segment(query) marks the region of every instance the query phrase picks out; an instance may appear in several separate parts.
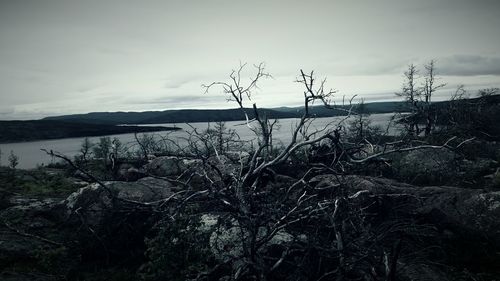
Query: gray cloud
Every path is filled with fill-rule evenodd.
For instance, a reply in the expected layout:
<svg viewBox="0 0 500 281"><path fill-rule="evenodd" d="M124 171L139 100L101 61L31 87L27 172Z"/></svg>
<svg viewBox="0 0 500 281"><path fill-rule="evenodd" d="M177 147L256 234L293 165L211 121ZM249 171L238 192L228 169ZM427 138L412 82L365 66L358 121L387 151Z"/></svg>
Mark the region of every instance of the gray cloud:
<svg viewBox="0 0 500 281"><path fill-rule="evenodd" d="M11 107L0 106L0 115L9 115L13 113L14 113L14 109L15 108Z"/></svg>
<svg viewBox="0 0 500 281"><path fill-rule="evenodd" d="M185 94L181 94L177 95L168 95L152 98L142 98L138 97L134 98L128 98L122 101L123 103L128 104L156 105L161 106L170 105L168 106L174 107L180 104L200 103L211 102L216 102L220 101L220 97L215 96L211 95Z"/></svg>
<svg viewBox="0 0 500 281"><path fill-rule="evenodd" d="M500 16L500 0L420 0L390 0L368 1L334 0L279 0L273 1L193 0L189 1L167 0L90 0L82 1L60 0L26 0L22 1L0 0L0 99L2 104L14 110L2 115L2 119L32 116L42 117L46 114L97 111L165 109L185 107L231 107L219 92L204 97L200 84L226 79L228 74L240 61L252 63L266 62L268 69L277 79L262 84L262 94L255 96L261 107L300 104L301 89L292 83L299 69L314 70L322 77L327 77L343 94L362 93L368 99L384 99L378 93L397 91L401 83L401 75L408 63L437 58L440 75L461 76L461 83L498 84L500 73ZM491 75L487 80L478 76Z"/></svg>
<svg viewBox="0 0 500 281"><path fill-rule="evenodd" d="M165 83L164 88L169 89L177 89L182 87L189 83L191 83L195 81L199 81L204 78L203 76L199 75L185 75L182 77L177 77L180 75L173 75L166 79L165 78Z"/></svg>
<svg viewBox="0 0 500 281"><path fill-rule="evenodd" d="M438 60L437 64L439 69L439 73L443 75L470 76L483 75L500 75L500 57L496 56L467 55L453 55L455 56L446 57Z"/></svg>

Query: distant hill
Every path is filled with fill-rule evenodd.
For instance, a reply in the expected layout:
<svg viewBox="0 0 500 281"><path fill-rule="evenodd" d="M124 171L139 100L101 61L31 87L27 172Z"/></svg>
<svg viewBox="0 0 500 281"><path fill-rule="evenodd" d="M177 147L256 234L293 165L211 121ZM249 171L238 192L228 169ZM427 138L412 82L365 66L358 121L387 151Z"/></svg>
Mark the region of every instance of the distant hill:
<svg viewBox="0 0 500 281"><path fill-rule="evenodd" d="M125 124L147 124L145 123L141 123L142 120L154 118L165 112L153 111L146 112L94 112L83 114L79 114L56 116L43 118L42 120L62 121L75 123L98 124L106 124L110 125Z"/></svg>
<svg viewBox="0 0 500 281"><path fill-rule="evenodd" d="M201 110L193 109L187 109L185 110L174 110L166 111L156 117L143 119L137 124L148 124L171 123L200 122L234 121L245 120L245 115L241 109ZM271 119L292 118L297 117L297 114L290 112L283 112L270 109L259 109L259 115L264 115ZM245 109L245 112L248 114L249 118L255 118L253 109Z"/></svg>
<svg viewBox="0 0 500 281"><path fill-rule="evenodd" d="M54 120L70 122L93 124L106 124L110 125L125 124L150 124L173 123L200 122L233 121L244 120L246 119L241 109L185 109L181 110L152 111L142 112L96 112L84 114L80 114L57 116L44 118L43 120ZM263 109L259 109L259 114L264 115L271 119L294 118L299 118L303 112L303 107L278 107L280 108ZM377 102L364 104L368 113L388 113L398 111L402 108L404 103L400 102ZM350 106L338 106L342 110L333 109L329 109L322 106L313 106L309 112L317 117L330 117L334 116L345 115L345 110L350 108ZM253 109L245 109L251 119L254 117ZM356 107L354 104L353 108L355 111Z"/></svg>
<svg viewBox="0 0 500 281"><path fill-rule="evenodd" d="M99 136L139 132L148 132L172 130L177 128L155 126L157 127L120 126L100 124L83 124L50 120L33 120L31 121L0 121L0 143L15 142L31 141L49 139L54 139L80 137L93 136Z"/></svg>
<svg viewBox="0 0 500 281"><path fill-rule="evenodd" d="M372 114L376 114L397 112L406 111L406 107L404 102L375 102L371 103L365 103L365 109L366 113ZM352 106L350 105L335 106L336 109L329 109L324 106L320 105L314 106L310 108L310 113L318 117L328 117L345 115L347 114L346 110L352 109L355 113L357 109L358 104L353 104ZM281 107L272 109L283 112L294 112L299 116L303 113L304 107Z"/></svg>
<svg viewBox="0 0 500 281"><path fill-rule="evenodd" d="M183 110L150 111L146 112L94 112L92 113L47 117L42 120L55 120L69 122L96 124L149 124L172 123L201 122L232 121L245 120L245 116L241 109L206 109L187 109ZM265 115L272 119L289 118L293 118L299 116L295 113L266 109L260 109L259 114ZM254 118L254 113L252 109L245 109L250 118Z"/></svg>
<svg viewBox="0 0 500 281"><path fill-rule="evenodd" d="M41 120L25 121L0 121L0 143L76 137L109 135L114 134L171 130L175 128L167 127L115 126L121 124L152 124L198 122L235 121L245 120L245 116L241 109L184 109L180 110L150 111L144 112L96 112L84 114L79 114L48 117ZM365 104L365 112L370 114L400 112L410 111L406 102L374 102ZM281 107L268 109L259 109L259 114L272 119L293 118L299 118L303 113L304 107ZM318 105L310 108L310 113L317 117L329 117L345 115L347 110L351 109L356 112L359 105L347 106L336 106L336 109L329 109ZM443 101L433 103L433 107L439 114L443 114L450 103L457 103L460 101ZM499 103L500 95L489 97L467 99L468 102L476 102L483 100L487 103ZM254 117L253 109L245 109L250 118Z"/></svg>

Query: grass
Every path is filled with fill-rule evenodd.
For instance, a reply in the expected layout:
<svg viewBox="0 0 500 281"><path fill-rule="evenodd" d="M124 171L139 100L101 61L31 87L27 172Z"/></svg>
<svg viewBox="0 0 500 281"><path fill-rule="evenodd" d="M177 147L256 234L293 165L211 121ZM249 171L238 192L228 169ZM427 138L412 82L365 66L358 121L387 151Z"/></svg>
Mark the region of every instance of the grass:
<svg viewBox="0 0 500 281"><path fill-rule="evenodd" d="M5 167L0 167L0 192L13 195L19 195L36 198L43 197L55 197L60 198L65 197L75 191L79 187L61 171L55 170L51 170L44 168L40 168L32 170L15 170Z"/></svg>

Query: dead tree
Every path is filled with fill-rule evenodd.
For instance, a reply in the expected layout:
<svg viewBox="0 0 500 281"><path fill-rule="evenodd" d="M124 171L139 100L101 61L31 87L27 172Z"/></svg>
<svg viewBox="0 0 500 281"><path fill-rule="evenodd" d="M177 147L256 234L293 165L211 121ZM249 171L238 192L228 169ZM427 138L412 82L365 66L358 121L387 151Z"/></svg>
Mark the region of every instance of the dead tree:
<svg viewBox="0 0 500 281"><path fill-rule="evenodd" d="M431 107L431 100L436 91L442 88L447 84L443 83L437 83L438 79L436 76L435 60L431 60L429 63L424 66L426 71L425 76L423 87L423 104L421 109L423 113L425 120L425 127L424 131L426 137L430 134L435 124L436 115L433 111Z"/></svg>
<svg viewBox="0 0 500 281"><path fill-rule="evenodd" d="M81 164L84 166L86 166L91 157L92 151L91 151L94 145L87 136L83 141L80 148L79 152L81 153L80 156Z"/></svg>
<svg viewBox="0 0 500 281"><path fill-rule="evenodd" d="M243 251L241 258L243 262L238 269L238 276L251 275L261 280L265 280L267 274L282 263L282 259L278 259L272 268L267 268L259 250L279 232L286 228L305 220L327 208L323 206L319 207L309 201L318 196L304 188L307 184L304 176L289 188L280 192L266 189L266 185L262 180L265 174L269 173L274 174L273 169L278 166L285 164L292 155L301 149L327 140L339 145L340 131L340 126L329 126L309 133L308 129L314 119L310 112L311 105L317 102L327 107L332 108L330 101L336 91L326 88L326 80L320 80L318 86L313 72L307 73L301 70L297 82L304 86L304 111L292 132L292 137L282 150L275 155L270 156L268 152L272 142L272 130L275 123L262 114L254 102L252 106L254 119L250 119L244 103L252 101L252 92L256 89L259 79L270 77L264 70L264 64L255 65L256 73L248 84L244 84L242 75L245 65L240 65L240 69L232 71L229 82L215 82L205 86L207 92L215 86L221 86L223 93L227 95L229 101L235 101L245 114L247 126L258 135L259 142L248 162L238 175L234 175L228 186L222 189L231 192L224 195L226 204L233 210L233 215L244 233L241 240ZM336 230L338 239L342 239L342 228L337 225ZM280 199L272 204L262 198L276 198ZM263 205L271 204L271 210L263 211ZM338 207L340 200L336 204L328 205L333 208ZM305 174L310 175L314 168ZM292 193L297 197L293 200ZM267 230L262 235L262 229Z"/></svg>
<svg viewBox="0 0 500 281"><path fill-rule="evenodd" d="M351 137L355 142L359 143L364 141L370 138L371 132L374 129L371 125L370 115L366 108L364 100L365 99L361 99L359 103L355 108L355 113L352 120L349 122L349 126L348 128L349 132L352 136Z"/></svg>
<svg viewBox="0 0 500 281"><path fill-rule="evenodd" d="M257 134L260 141L247 162L241 164L241 169L236 173L232 173L230 181L225 181L225 185L210 190L218 190L214 196L228 208L244 234L241 238L242 252L235 280L245 275L262 280L280 265L290 252L290 248L283 252L283 257L277 259L273 266L267 266L265 260L270 257L262 256L261 249L280 232L299 224L316 224L320 221L331 229L336 241L331 247L317 246L337 258L338 266L334 272L324 272L325 276L332 274L340 278L350 270L348 258L356 259L352 256L348 257L348 246L346 228L360 223L362 218L357 219L356 210L349 208L351 200L339 185L327 200L318 202L322 192L311 188L309 181L313 174L330 173L340 176L348 165L365 163L389 154L420 149L434 149L451 148L452 138L442 145L429 145L420 143L416 146L398 142L383 145L367 154L359 154L356 149L352 150L345 147L342 138L342 122L349 118L352 112L352 107L346 110L346 116L340 121L328 124L324 128L309 130L314 119L310 112L311 106L317 102L328 108L334 108L331 101L336 91L326 88L326 80L317 80L313 72L307 73L301 70L297 82L303 85L304 107L303 113L292 132L291 140L279 152L271 156L267 152L272 143L272 130L274 123L261 114L256 104L251 104L254 118L250 119L245 104L252 101L252 95L260 79L270 77L264 70L264 64L255 65L256 73L245 85L243 77L244 64L230 73L228 82L215 82L205 86L206 92L219 85L229 101L235 101L246 116L246 125ZM267 174L277 174L273 171L281 165L286 165L291 157L302 149L310 147L328 141L331 151L331 160L327 165L323 163L311 164L295 183L283 189L277 190L269 189L268 183L263 180ZM403 88L402 96L411 104L413 118L419 113L418 104L421 91L415 84L416 68L412 64L406 73L407 83ZM419 132L417 119L411 119L410 130L415 137ZM394 278L397 255L391 259L390 270L386 273ZM324 217L325 213L334 215ZM224 163L218 155L219 162ZM339 176L339 184L343 180Z"/></svg>
<svg viewBox="0 0 500 281"><path fill-rule="evenodd" d="M403 84L401 92L396 93L396 95L402 97L407 104L411 113L407 116L403 116L404 123L407 128L407 133L412 137L418 136L420 134L420 130L418 122L419 118L419 102L421 95L421 89L417 86L416 81L418 77L418 70L414 64L410 64L407 69L404 73L405 80Z"/></svg>

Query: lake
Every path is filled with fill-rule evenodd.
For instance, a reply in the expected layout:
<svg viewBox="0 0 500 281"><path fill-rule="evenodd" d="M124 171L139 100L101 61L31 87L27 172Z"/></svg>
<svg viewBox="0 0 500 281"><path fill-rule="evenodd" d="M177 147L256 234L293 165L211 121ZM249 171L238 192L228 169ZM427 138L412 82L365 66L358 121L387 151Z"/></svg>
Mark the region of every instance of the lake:
<svg viewBox="0 0 500 281"><path fill-rule="evenodd" d="M78 138L71 138L28 142L0 144L0 149L2 153L0 161L0 165L7 165L7 158L12 150L19 158L19 163L18 168L27 169L35 168L39 165L58 162L58 159L54 159L41 150L42 148L59 152L67 156L73 157L78 154L82 143L85 138L82 137ZM299 119L292 118L278 120L278 126L273 133L274 143L282 142L286 145L291 138L291 130L297 123ZM166 137L183 144L182 138L187 135L185 130L191 130L190 126L186 123L150 124L146 126L176 126L184 130L147 133ZM226 123L226 127L233 129L237 132L242 140L250 140L255 139L255 135L247 126L244 121L232 121ZM372 114L370 117L371 121L371 125L380 126L385 130L391 119L393 113L385 114ZM333 126L346 118L342 117L330 117L326 118L318 118L314 120L311 129L316 128L321 128L330 124ZM111 138L117 137L126 147L131 147L135 146L135 141L134 134L121 134L119 135L110 135ZM208 123L204 122L192 123L189 124L200 131L207 128ZM97 143L100 137L88 137L93 143ZM388 134L393 134L397 131L392 127ZM345 125L347 125L347 121L344 121Z"/></svg>

